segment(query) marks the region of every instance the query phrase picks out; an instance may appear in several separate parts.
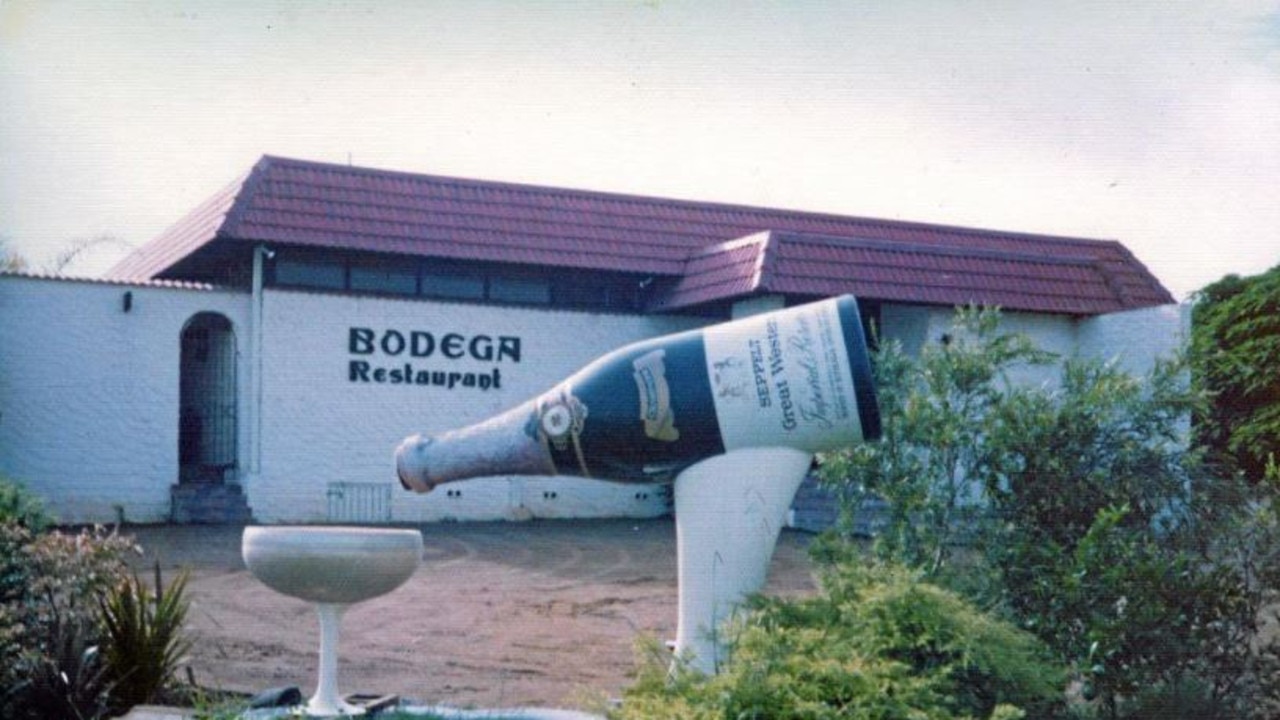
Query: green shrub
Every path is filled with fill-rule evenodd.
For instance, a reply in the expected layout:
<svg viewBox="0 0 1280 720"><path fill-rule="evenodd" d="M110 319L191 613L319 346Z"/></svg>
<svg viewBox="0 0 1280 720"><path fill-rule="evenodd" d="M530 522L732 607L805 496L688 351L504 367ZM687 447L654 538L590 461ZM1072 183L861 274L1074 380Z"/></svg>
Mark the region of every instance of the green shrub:
<svg viewBox="0 0 1280 720"><path fill-rule="evenodd" d="M49 693L62 693L67 707L79 708L76 712L91 710L101 687L100 664L101 631L98 621L98 610L91 599L105 594L128 574L124 556L138 549L131 541L97 527L75 533L52 531L38 534L14 520L0 522L0 686L9 690L0 700L0 717L14 718L59 716L46 711L52 701Z"/></svg>
<svg viewBox="0 0 1280 720"><path fill-rule="evenodd" d="M731 657L719 674L709 678L684 668L668 674L670 655L650 647L636 683L626 692L615 718L728 718L784 720L791 718L839 718L947 720L961 718L1018 718L1022 709L1047 718L1059 708L1065 673L1048 657L1047 649L1032 636L980 612L953 593L928 584L900 570L868 570L845 564L826 575L820 596L798 600L754 599L741 623L730 631Z"/></svg>
<svg viewBox="0 0 1280 720"><path fill-rule="evenodd" d="M1091 360L1065 360L1056 385L1017 386L1004 381L1013 369L1045 359L997 329L990 313L959 313L952 343L926 348L916 360L892 343L883 344L876 361L886 440L824 457L823 476L842 491L850 514L867 492L879 495L894 505L887 526L874 544L875 556L923 570L928 577L1005 614L1046 641L1071 666L1099 712L1115 719L1126 716L1140 692L1205 687L1206 701L1242 717L1275 717L1280 689L1276 644L1259 634L1264 611L1280 586L1280 499L1276 483L1207 474L1199 448L1188 444L1189 418L1201 414L1205 397L1188 383L1185 363L1165 361L1143 376L1130 376L1113 365ZM981 487L981 500L960 493Z"/></svg>
<svg viewBox="0 0 1280 720"><path fill-rule="evenodd" d="M1126 720L1237 720L1244 716L1215 699L1211 688L1194 679L1165 683L1140 690L1123 704L1122 715Z"/></svg>
<svg viewBox="0 0 1280 720"><path fill-rule="evenodd" d="M1211 404L1197 424L1197 432L1216 460L1242 470L1246 476L1255 480L1262 477L1269 457L1280 456L1280 265L1262 274L1243 278L1231 275L1202 289L1197 295L1193 310L1192 337L1192 359L1196 378L1211 395Z"/></svg>
<svg viewBox="0 0 1280 720"><path fill-rule="evenodd" d="M185 593L188 576L185 572L167 587L163 586L158 564L155 571L155 591L150 591L136 575L113 588L99 606L106 636L104 645L107 674L112 686L112 704L116 711L123 712L134 705L152 703L159 699L161 692L173 684L180 663L190 648L190 642L184 637L183 628L189 605Z"/></svg>
<svg viewBox="0 0 1280 720"><path fill-rule="evenodd" d="M1036 348L1026 336L1001 332L997 311L967 309L958 311L946 343L928 344L916 359L906 354L900 343L890 340L882 342L873 363L883 426L883 440L823 455L820 476L844 499L842 524L851 525L864 497L875 496L888 502L888 522L875 537L874 550L879 559L926 570L932 578L948 572L956 544L981 520L984 509L978 498L983 479L989 472L988 424L994 412L1007 401L1009 373L1021 368L1047 364L1053 356Z"/></svg>
<svg viewBox="0 0 1280 720"><path fill-rule="evenodd" d="M39 513L26 512L0 519L0 718L98 718L108 711L121 712L134 705L161 699L160 693L172 686L177 665L189 646L181 631L187 611L185 574L165 589L156 570L157 592L151 593L129 570L125 557L140 552L133 540L96 526L71 533L58 530L37 532ZM10 507L32 508L22 503Z"/></svg>
<svg viewBox="0 0 1280 720"><path fill-rule="evenodd" d="M0 475L0 523L13 522L34 532L44 531L52 522L54 518L46 512L40 499L20 484Z"/></svg>
<svg viewBox="0 0 1280 720"><path fill-rule="evenodd" d="M49 718L73 718L80 720L104 717L108 712L110 687L102 664L98 646L90 644L96 637L96 630L81 618L66 622L55 622L50 628L50 636L42 654L27 660L25 667L26 676L13 687L9 695L15 701L12 718L29 718L33 720Z"/></svg>
<svg viewBox="0 0 1280 720"><path fill-rule="evenodd" d="M1195 447L1187 447L1187 420L1201 400L1187 387L1185 364L1162 362L1144 377L1133 377L1103 363L1075 361L1064 364L1061 385L1056 391L1022 390L1012 394L988 427L995 471L987 480L995 518L986 535L986 557L1000 572L1005 601L1021 620L1073 662L1108 717L1125 717L1127 701L1143 690L1206 686L1206 701L1246 718L1276 691L1276 677L1258 683L1260 615L1280 580L1279 522L1263 510L1276 507L1269 486L1243 482L1237 476L1208 477Z"/></svg>

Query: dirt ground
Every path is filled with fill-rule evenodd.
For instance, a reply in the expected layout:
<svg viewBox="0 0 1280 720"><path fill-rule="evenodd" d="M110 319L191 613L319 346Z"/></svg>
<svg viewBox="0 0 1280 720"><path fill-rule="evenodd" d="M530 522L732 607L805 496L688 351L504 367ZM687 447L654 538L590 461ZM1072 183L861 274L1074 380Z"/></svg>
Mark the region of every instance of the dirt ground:
<svg viewBox="0 0 1280 720"><path fill-rule="evenodd" d="M664 640L675 637L677 613L675 524L669 520L539 521L520 523L447 523L421 526L425 543L424 562L410 581L393 593L353 607L344 616L338 679L343 692L391 693L426 702L479 707L526 706L585 708L621 693L634 669L633 642L641 633ZM309 695L316 679L317 621L310 605L270 590L246 571L240 558L241 527L164 526L129 529L146 552L145 567L158 559L168 578L178 567L191 570L189 628L196 641L191 663L197 683L204 687L253 693L271 687L296 685ZM811 535L784 530L771 566L766 592L777 596L812 593L814 584L805 548Z"/></svg>

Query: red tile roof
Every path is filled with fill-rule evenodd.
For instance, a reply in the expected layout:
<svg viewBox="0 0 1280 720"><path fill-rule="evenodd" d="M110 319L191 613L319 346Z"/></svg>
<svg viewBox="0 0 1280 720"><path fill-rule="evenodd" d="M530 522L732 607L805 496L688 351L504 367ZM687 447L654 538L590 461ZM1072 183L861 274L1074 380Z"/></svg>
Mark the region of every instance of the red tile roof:
<svg viewBox="0 0 1280 720"><path fill-rule="evenodd" d="M481 181L326 164L266 156L244 176L111 270L114 277L153 278L213 243L267 243L479 261L494 261L573 269L620 271L668 278L672 287L653 300L653 309L675 309L763 292L818 296L848 292L870 299L949 305L975 302L1031 311L1088 315L1173 302L1173 298L1135 257L1118 242L942 226L815 213Z"/></svg>
<svg viewBox="0 0 1280 720"><path fill-rule="evenodd" d="M669 293L657 299L654 309L671 309L756 293L827 295L849 292L861 297L914 303L991 305L1053 313L1088 314L1110 312L1130 294L1117 280L1104 260L1079 256L1024 253L968 247L955 249L901 242L769 231L709 247L690 256L680 280Z"/></svg>
<svg viewBox="0 0 1280 720"><path fill-rule="evenodd" d="M229 214L241 196L241 190L251 173L240 178L197 207L159 236L131 253L108 271L107 277L114 279L141 280L156 278L173 264L190 255L220 236Z"/></svg>

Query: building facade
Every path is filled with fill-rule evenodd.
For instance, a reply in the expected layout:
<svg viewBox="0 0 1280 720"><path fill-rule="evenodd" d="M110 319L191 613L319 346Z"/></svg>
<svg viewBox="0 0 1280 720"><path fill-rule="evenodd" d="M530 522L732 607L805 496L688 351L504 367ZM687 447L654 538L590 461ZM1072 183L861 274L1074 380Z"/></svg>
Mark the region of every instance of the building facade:
<svg viewBox="0 0 1280 720"><path fill-rule="evenodd" d="M842 293L858 295L869 325L915 352L947 331L956 304L1000 305L1010 329L1027 331L1048 351L1119 358L1135 371L1182 342L1188 314L1125 248L1116 242L987 231L416 175L269 157L122 263L104 280L79 280L23 275L0 275L0 473L30 486L66 522L254 519L264 522L412 522L543 517L655 516L669 511L667 488L566 478L486 477L420 496L399 489L391 463L391 450L407 434L439 432L490 416L541 392L595 357L628 342Z"/></svg>

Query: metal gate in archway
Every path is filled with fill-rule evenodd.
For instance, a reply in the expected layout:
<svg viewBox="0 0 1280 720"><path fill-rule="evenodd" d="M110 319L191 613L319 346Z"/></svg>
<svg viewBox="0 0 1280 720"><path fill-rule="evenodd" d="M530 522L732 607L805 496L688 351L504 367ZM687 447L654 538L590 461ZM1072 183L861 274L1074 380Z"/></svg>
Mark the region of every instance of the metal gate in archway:
<svg viewBox="0 0 1280 720"><path fill-rule="evenodd" d="M203 311L193 316L182 329L181 340L179 418L179 480L183 483L220 483L234 477L237 453L236 378L236 357L235 338L231 323L224 315Z"/></svg>

